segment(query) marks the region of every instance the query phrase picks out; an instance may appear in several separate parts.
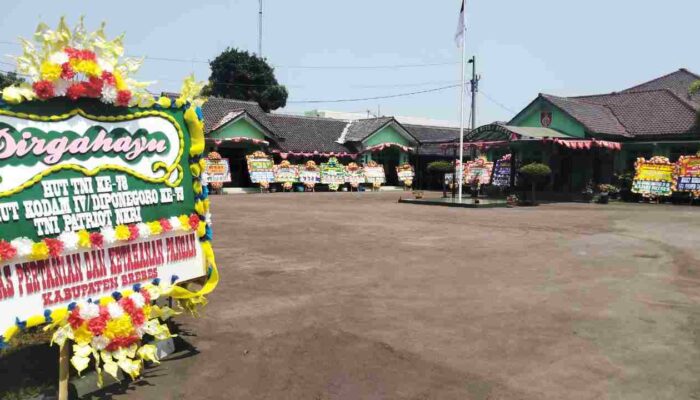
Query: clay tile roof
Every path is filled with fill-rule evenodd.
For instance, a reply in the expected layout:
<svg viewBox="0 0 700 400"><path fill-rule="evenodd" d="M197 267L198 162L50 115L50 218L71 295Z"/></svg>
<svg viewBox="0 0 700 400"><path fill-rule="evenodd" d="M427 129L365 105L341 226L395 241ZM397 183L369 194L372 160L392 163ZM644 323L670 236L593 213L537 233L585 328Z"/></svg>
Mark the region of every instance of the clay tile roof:
<svg viewBox="0 0 700 400"><path fill-rule="evenodd" d="M381 128L388 123L393 120L393 117L381 117L379 118L363 119L352 121L348 128L345 138L345 142L360 142Z"/></svg>
<svg viewBox="0 0 700 400"><path fill-rule="evenodd" d="M274 134L276 134L274 130L269 125L267 119L267 115L256 102L252 102L214 97L209 97L202 107L202 111L204 118L206 134L215 128L225 116L232 112L244 110L258 122Z"/></svg>
<svg viewBox="0 0 700 400"><path fill-rule="evenodd" d="M695 74L684 68L682 68L677 71L630 88L623 91L624 93L666 89L671 91L682 100L691 104L696 109L700 109L700 94L696 94L692 96L689 95L689 88L694 82L700 80L700 75Z"/></svg>
<svg viewBox="0 0 700 400"><path fill-rule="evenodd" d="M336 142L343 132L348 123L347 121L334 119L278 114L272 113L267 116L269 122L275 132L286 140L280 143L281 150L285 151L308 152L318 151L321 152L355 152L351 147L342 145Z"/></svg>
<svg viewBox="0 0 700 400"><path fill-rule="evenodd" d="M680 98L670 89L626 92L612 94L577 98L577 101L596 104L605 107L611 111L629 134L634 136L649 135L659 135L682 134L691 132L695 126L696 118L696 109L687 102Z"/></svg>
<svg viewBox="0 0 700 400"><path fill-rule="evenodd" d="M441 143L448 142L459 139L460 129L458 128L444 127L407 124L402 124L421 144L428 143ZM465 128L464 133L465 137L469 133L469 129Z"/></svg>
<svg viewBox="0 0 700 400"><path fill-rule="evenodd" d="M577 98L560 97L546 94L541 94L542 97L578 121L585 126L587 130L597 133L612 135L629 136L625 128L615 116L611 110L604 106L590 102L583 101Z"/></svg>

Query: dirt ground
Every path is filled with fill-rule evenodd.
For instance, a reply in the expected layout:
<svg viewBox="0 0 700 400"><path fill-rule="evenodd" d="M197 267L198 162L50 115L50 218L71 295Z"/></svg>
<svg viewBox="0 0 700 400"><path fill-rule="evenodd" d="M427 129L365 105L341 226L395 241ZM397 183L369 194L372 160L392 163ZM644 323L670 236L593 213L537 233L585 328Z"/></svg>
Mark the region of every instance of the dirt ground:
<svg viewBox="0 0 700 400"><path fill-rule="evenodd" d="M700 399L700 248L700 208L630 204L558 204L529 208L476 210L397 204L400 193L297 193L213 197L215 244L222 281L200 318L180 317L193 351L148 371L142 380L114 398L143 399L166 398L273 399Z"/></svg>

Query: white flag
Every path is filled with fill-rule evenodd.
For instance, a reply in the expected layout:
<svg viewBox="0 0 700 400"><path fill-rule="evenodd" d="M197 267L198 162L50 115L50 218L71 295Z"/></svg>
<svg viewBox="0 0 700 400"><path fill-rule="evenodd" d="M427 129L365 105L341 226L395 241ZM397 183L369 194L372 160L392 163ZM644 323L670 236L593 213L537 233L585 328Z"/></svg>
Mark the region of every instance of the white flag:
<svg viewBox="0 0 700 400"><path fill-rule="evenodd" d="M467 0L462 0L457 29L455 35L455 42L458 48L462 46L462 41L465 29L465 1Z"/></svg>

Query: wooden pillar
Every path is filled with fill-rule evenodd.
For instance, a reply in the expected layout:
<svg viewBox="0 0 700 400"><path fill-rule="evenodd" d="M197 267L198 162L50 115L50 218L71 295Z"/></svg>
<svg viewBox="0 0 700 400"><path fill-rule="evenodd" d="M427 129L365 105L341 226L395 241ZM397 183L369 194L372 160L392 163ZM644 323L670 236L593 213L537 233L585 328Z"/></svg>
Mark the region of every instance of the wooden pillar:
<svg viewBox="0 0 700 400"><path fill-rule="evenodd" d="M70 357L70 348L68 344L64 344L60 349L59 358L59 375L58 396L58 400L68 400L69 369L70 367L69 359Z"/></svg>

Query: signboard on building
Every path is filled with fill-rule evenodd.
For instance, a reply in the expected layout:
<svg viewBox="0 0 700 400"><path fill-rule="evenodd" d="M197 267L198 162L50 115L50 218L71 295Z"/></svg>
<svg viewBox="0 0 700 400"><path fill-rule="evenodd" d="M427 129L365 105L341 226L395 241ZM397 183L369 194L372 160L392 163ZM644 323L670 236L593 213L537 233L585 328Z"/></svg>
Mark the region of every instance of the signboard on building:
<svg viewBox="0 0 700 400"><path fill-rule="evenodd" d="M692 192L700 195L700 156L694 155L696 156L681 156L676 164L676 179L675 190L681 192Z"/></svg>
<svg viewBox="0 0 700 400"><path fill-rule="evenodd" d="M492 176L491 184L498 187L506 187L510 186L511 168L511 154L506 154L501 158L497 160L494 164Z"/></svg>
<svg viewBox="0 0 700 400"><path fill-rule="evenodd" d="M275 182L283 183L288 182L299 182L299 165L291 165L288 161L284 160L281 164L274 167Z"/></svg>
<svg viewBox="0 0 700 400"><path fill-rule="evenodd" d="M271 157L261 151L257 151L252 154L246 156L248 170L251 182L256 183L266 182L269 183L275 181L274 168L274 163Z"/></svg>
<svg viewBox="0 0 700 400"><path fill-rule="evenodd" d="M231 182L231 178L230 165L228 159L224 158L217 159L207 158L205 159L206 165L206 173L208 177L208 182L214 184L219 184Z"/></svg>
<svg viewBox="0 0 700 400"><path fill-rule="evenodd" d="M327 163L320 163L320 179L322 184L335 185L345 184L345 167L338 162L337 158L331 157Z"/></svg>
<svg viewBox="0 0 700 400"><path fill-rule="evenodd" d="M491 180L491 173L493 169L493 162L487 162L485 158L480 158L474 161L467 162L465 166L466 168L464 173L465 175L465 182L469 184L470 183L478 179L479 184L484 185L489 184Z"/></svg>
<svg viewBox="0 0 700 400"><path fill-rule="evenodd" d="M674 165L669 162L668 158L659 156L646 160L640 157L635 164L635 174L632 185L631 191L649 197L671 196L672 192L672 187L674 183Z"/></svg>
<svg viewBox="0 0 700 400"><path fill-rule="evenodd" d="M205 257L197 235L200 222L196 212L192 171L189 160L192 143L186 126L181 124L183 110L154 110L133 114L125 109L121 112L96 102L90 105L90 115L65 103L51 107L36 103L17 112L6 108L0 109L0 295L0 331L49 310L106 296L158 278L165 282L190 280L206 275Z"/></svg>

